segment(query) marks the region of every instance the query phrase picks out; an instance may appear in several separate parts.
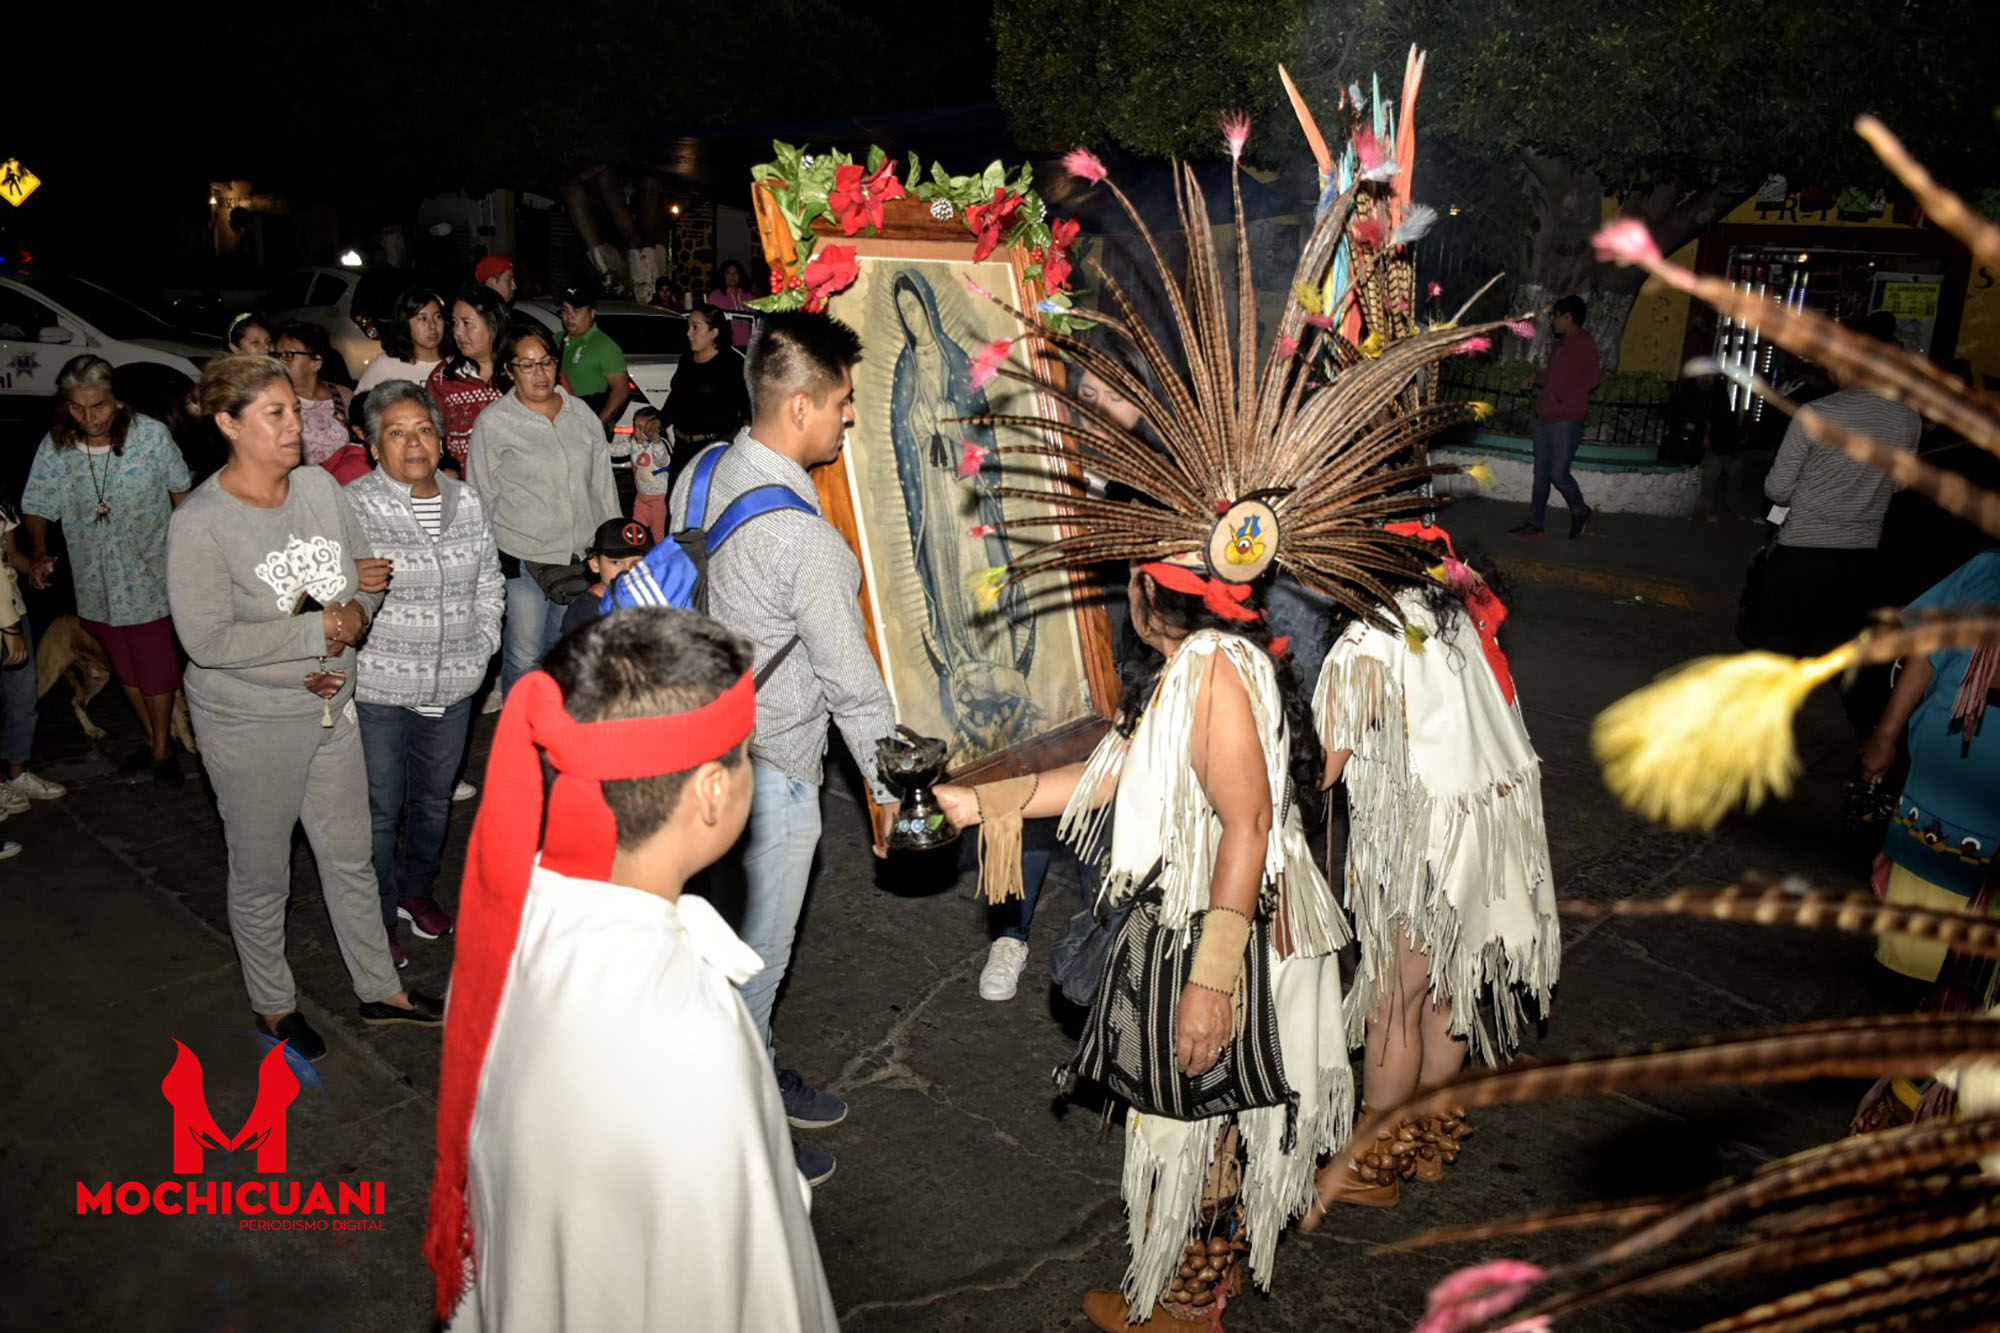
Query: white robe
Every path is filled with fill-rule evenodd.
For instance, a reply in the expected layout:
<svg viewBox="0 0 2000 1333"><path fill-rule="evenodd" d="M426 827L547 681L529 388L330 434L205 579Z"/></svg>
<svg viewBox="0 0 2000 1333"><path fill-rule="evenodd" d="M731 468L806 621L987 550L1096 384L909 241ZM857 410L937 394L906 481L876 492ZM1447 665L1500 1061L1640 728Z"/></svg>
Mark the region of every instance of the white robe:
<svg viewBox="0 0 2000 1333"><path fill-rule="evenodd" d="M450 1327L457 1333L554 1333L558 1330L803 1332L838 1327L809 1219L810 1191L798 1170L770 1060L734 986L762 964L702 897L683 897L677 904L631 888L569 878L537 866L526 899L520 937L480 1082L470 1133L468 1197L477 1273Z"/></svg>
<svg viewBox="0 0 2000 1333"><path fill-rule="evenodd" d="M1430 989L1453 1000L1450 1031L1469 1040L1478 1060L1498 1064L1518 1048L1527 1021L1524 994L1546 1015L1560 968L1561 944L1541 795L1540 767L1518 707L1507 702L1468 614L1454 604L1443 626L1421 589L1400 594L1393 614L1422 633L1415 643L1403 629L1385 630L1357 620L1336 640L1323 665L1314 711L1331 751L1352 751L1343 776L1349 798L1350 832L1346 863L1347 899L1363 949L1346 1001L1351 1042L1362 1044L1365 1023L1391 984L1399 938L1412 933L1428 957ZM1493 996L1494 1027L1482 1024L1477 999L1489 987Z"/></svg>

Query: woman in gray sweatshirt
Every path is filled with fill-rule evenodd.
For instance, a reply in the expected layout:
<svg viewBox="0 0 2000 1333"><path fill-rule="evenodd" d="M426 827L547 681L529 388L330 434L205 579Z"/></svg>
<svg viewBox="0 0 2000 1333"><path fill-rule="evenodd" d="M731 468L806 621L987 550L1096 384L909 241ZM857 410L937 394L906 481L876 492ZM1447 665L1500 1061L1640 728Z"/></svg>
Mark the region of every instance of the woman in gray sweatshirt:
<svg viewBox="0 0 2000 1333"><path fill-rule="evenodd" d="M500 640L504 593L494 538L477 492L438 471L445 435L442 411L423 388L406 380L382 382L366 399L361 420L376 470L353 481L345 493L375 556L391 559L395 573L358 657L357 701L368 780L374 867L392 954L402 966L399 915L421 938L434 939L451 931L451 918L432 896L448 825L454 775L463 759L474 693Z"/></svg>
<svg viewBox="0 0 2000 1333"><path fill-rule="evenodd" d="M228 845L228 908L231 931L260 1028L310 1060L324 1055L324 1042L298 1011L295 981L285 958L285 907L289 894L291 829L302 822L318 864L326 905L365 1022L439 1024L443 1008L435 998L402 988L384 935L367 834L367 787L351 686L355 652L387 580L386 562L368 559L367 541L331 473L301 466L302 421L299 402L281 363L266 357L229 356L208 363L196 392L200 410L213 418L229 445L228 463L194 490L173 516L167 537L168 595L176 632L190 660L183 683L205 768L214 787Z"/></svg>
<svg viewBox="0 0 2000 1333"><path fill-rule="evenodd" d="M480 413L468 443L466 480L482 497L493 528L507 582L501 680L503 691L538 666L545 652L558 639L567 602L549 598L532 567L580 564L599 523L618 514L617 498L602 426L595 414L560 387L558 353L545 330L518 323L503 341L497 355L515 384L512 391Z"/></svg>

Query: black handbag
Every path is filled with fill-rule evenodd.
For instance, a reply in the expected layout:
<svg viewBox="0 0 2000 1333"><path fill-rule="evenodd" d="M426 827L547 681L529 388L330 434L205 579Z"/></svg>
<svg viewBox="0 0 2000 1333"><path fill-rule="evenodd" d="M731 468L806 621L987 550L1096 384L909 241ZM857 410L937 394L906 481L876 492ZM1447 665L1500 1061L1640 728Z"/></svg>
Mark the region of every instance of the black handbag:
<svg viewBox="0 0 2000 1333"><path fill-rule="evenodd" d="M1245 1021L1243 1034L1229 1043L1213 1068L1196 1078L1183 1074L1174 1063L1178 1006L1202 932L1198 917L1183 945L1179 931L1161 925L1159 895L1147 892L1133 902L1108 950L1094 1003L1075 1055L1059 1079L1087 1078L1100 1083L1141 1113L1189 1121L1263 1106L1287 1105L1288 1140L1299 1100L1285 1080L1279 1047L1268 914L1261 912L1253 919L1244 971Z"/></svg>
<svg viewBox="0 0 2000 1333"><path fill-rule="evenodd" d="M565 564L546 564L522 559L520 564L538 584L551 602L566 606L572 603L590 587L595 580L587 565L581 561Z"/></svg>

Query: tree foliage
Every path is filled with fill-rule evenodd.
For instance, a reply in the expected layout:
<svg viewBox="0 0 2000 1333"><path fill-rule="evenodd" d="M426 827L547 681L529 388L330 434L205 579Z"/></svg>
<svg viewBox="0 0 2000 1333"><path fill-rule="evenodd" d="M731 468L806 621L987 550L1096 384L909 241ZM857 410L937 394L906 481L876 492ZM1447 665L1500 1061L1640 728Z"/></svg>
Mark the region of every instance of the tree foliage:
<svg viewBox="0 0 2000 1333"><path fill-rule="evenodd" d="M1289 53L1306 16L1307 0L1144 0L1090 7L1071 0L998 0L993 20L997 49L995 90L1015 140L1029 150L1054 150L1082 143L1113 143L1142 156L1207 156L1221 148L1215 120L1222 110L1267 107L1275 87L1274 66Z"/></svg>

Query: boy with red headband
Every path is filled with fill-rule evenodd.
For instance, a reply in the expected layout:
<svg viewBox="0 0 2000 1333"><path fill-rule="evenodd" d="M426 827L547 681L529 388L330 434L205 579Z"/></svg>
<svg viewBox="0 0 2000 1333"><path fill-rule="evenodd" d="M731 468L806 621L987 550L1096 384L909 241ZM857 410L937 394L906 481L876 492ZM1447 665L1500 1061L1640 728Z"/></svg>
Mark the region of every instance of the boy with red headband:
<svg viewBox="0 0 2000 1333"><path fill-rule="evenodd" d="M643 607L618 612L568 636L509 693L496 735L464 884L439 1094L438 1157L425 1250L437 1279L437 1314L455 1329L747 1330L804 1333L837 1327L773 1070L736 987L762 964L703 898L682 895L688 878L721 856L744 831L753 786L746 748L756 717L748 644L694 612Z"/></svg>

